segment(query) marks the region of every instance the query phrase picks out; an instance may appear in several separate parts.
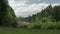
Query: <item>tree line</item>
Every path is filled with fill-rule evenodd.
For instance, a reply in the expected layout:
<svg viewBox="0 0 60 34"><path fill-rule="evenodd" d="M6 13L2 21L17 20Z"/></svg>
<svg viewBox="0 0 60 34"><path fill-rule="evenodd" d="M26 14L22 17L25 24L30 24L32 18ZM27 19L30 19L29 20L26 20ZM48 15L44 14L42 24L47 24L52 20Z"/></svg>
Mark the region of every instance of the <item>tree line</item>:
<svg viewBox="0 0 60 34"><path fill-rule="evenodd" d="M40 12L31 16L25 18L24 17L22 21L25 21L31 23L26 26L27 28L31 28L44 29L60 29L60 6L56 6L52 7L50 4L49 6ZM21 22L21 17L20 20Z"/></svg>
<svg viewBox="0 0 60 34"><path fill-rule="evenodd" d="M13 27L17 27L18 24L20 23L21 26L21 23L26 22L30 24L25 25L25 28L36 28L36 29L60 29L60 6L54 6L53 8L50 4L47 8L45 8L45 9L38 13L31 16L29 16L25 18L25 17L20 17L18 18L16 17L16 15L15 15L14 10L9 5L7 0L0 0L0 26L13 26ZM24 26L22 26L23 28ZM20 22L22 22L20 23ZM18 22L19 22L19 23Z"/></svg>

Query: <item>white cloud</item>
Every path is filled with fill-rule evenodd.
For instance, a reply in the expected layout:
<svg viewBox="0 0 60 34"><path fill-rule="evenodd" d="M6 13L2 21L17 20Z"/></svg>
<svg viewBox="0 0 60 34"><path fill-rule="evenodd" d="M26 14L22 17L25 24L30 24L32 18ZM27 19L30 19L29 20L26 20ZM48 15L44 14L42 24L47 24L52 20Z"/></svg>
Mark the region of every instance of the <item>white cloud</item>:
<svg viewBox="0 0 60 34"><path fill-rule="evenodd" d="M18 6L18 8L16 9L17 11L16 11L16 15L20 15L20 16L27 16L27 15L31 15L41 11L42 9L46 8L49 4L39 3L39 4L31 4L31 5L27 5L25 4L25 6ZM15 8L16 8L16 7Z"/></svg>
<svg viewBox="0 0 60 34"><path fill-rule="evenodd" d="M14 10L16 15L19 16L27 17L27 16L38 13L39 12L43 9L47 7L49 4L47 3L35 3L29 4L25 3L27 2L31 3L29 1L25 0L14 0L16 1L12 0L9 0L9 4L11 5ZM51 6L60 5L60 2L59 4L57 3L53 4L51 4L53 5ZM31 1L32 1L33 0L31 0Z"/></svg>
<svg viewBox="0 0 60 34"><path fill-rule="evenodd" d="M60 6L60 3L56 3L52 4L52 7L56 6Z"/></svg>

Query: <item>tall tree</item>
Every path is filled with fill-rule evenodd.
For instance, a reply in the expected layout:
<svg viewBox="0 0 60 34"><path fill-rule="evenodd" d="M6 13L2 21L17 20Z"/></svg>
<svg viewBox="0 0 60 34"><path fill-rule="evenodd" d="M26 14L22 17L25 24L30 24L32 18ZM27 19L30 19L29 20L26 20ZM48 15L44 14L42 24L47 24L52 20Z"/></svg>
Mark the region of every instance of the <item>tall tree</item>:
<svg viewBox="0 0 60 34"><path fill-rule="evenodd" d="M9 5L7 0L0 0L0 25L9 25L14 22L15 17L16 17L14 13L14 11Z"/></svg>

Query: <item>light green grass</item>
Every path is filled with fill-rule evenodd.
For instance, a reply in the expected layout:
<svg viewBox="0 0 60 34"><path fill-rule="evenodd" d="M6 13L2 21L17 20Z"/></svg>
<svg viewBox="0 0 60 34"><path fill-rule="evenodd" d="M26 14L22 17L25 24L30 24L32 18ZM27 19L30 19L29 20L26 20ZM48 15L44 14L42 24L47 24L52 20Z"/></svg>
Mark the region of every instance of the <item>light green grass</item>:
<svg viewBox="0 0 60 34"><path fill-rule="evenodd" d="M6 27L0 27L0 34L60 34L60 30L46 30L34 29L26 29L18 28Z"/></svg>

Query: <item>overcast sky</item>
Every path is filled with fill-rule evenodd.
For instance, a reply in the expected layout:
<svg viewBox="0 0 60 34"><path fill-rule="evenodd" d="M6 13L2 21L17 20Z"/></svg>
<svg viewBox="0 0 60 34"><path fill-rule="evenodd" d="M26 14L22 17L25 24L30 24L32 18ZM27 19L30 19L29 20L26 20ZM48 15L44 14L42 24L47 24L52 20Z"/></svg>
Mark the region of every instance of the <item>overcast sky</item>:
<svg viewBox="0 0 60 34"><path fill-rule="evenodd" d="M45 8L50 4L53 6L58 5L56 6L60 5L60 0L8 0L10 5L14 10L17 17L19 16L24 17L26 17L30 15L35 14L39 12L43 9Z"/></svg>

